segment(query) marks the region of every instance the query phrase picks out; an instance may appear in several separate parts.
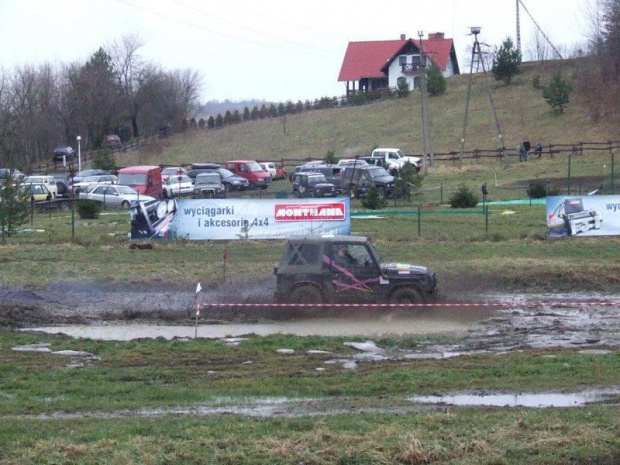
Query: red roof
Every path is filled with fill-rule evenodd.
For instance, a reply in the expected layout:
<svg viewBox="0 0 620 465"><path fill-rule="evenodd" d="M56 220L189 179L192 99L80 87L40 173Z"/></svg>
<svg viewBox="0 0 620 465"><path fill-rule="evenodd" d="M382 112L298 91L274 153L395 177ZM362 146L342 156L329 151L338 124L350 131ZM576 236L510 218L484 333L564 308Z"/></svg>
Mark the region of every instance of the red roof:
<svg viewBox="0 0 620 465"><path fill-rule="evenodd" d="M357 81L363 78L380 78L386 76L387 66L410 41L419 49L419 41L411 39L401 40L349 42L338 78L338 81ZM453 47L453 39L432 38L423 40L424 51L440 69L445 70L449 61Z"/></svg>

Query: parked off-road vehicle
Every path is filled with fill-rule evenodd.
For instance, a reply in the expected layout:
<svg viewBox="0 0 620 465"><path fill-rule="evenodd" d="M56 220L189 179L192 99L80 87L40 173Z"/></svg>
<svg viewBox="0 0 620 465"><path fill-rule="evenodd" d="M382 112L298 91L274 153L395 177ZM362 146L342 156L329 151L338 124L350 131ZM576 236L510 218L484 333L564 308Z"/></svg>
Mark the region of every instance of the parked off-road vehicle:
<svg viewBox="0 0 620 465"><path fill-rule="evenodd" d="M197 175L195 181L192 196L194 198L226 198L226 191L221 181L220 174L216 171L205 171L205 172Z"/></svg>
<svg viewBox="0 0 620 465"><path fill-rule="evenodd" d="M439 293L437 275L432 269L422 266L397 263L384 263L368 238L359 236L300 236L289 239L279 265L274 270L277 279L276 300L281 302L302 303L345 302L398 303L428 303L437 300Z"/></svg>
<svg viewBox="0 0 620 465"><path fill-rule="evenodd" d="M334 184L328 182L325 176L321 173L305 172L302 172L293 174L293 195L296 197L337 197L337 192Z"/></svg>

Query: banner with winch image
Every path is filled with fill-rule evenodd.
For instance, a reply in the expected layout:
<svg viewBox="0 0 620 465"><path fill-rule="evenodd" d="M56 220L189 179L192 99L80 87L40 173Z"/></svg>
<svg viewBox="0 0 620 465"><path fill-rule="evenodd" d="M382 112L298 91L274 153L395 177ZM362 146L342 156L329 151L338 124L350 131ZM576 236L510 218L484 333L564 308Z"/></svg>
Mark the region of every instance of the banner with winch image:
<svg viewBox="0 0 620 465"><path fill-rule="evenodd" d="M171 199L147 202L136 202L131 205L131 239L151 239L174 238L192 240L274 239L287 238L294 235L326 234L341 235L349 235L351 231L350 214L350 198L345 197L326 200L312 199L259 199L255 200L239 199Z"/></svg>
<svg viewBox="0 0 620 465"><path fill-rule="evenodd" d="M620 195L587 195L585 196L555 196L547 197L546 208L547 235L551 237L566 236L593 236L620 235Z"/></svg>

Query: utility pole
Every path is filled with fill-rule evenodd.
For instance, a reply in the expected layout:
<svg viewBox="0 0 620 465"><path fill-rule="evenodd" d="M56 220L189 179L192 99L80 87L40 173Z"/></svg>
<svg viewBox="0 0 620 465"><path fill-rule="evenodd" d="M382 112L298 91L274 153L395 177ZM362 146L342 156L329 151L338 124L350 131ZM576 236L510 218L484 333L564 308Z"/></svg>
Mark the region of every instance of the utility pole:
<svg viewBox="0 0 620 465"><path fill-rule="evenodd" d="M520 25L520 15L519 8L520 0L516 0L516 46L518 51L521 52L521 44Z"/></svg>
<svg viewBox="0 0 620 465"><path fill-rule="evenodd" d="M507 158L505 152L505 147L504 138L501 129L491 91L480 46L478 39L478 35L481 31L481 27L471 27L471 33L475 38L472 53L470 67L470 74L468 83L468 87L466 99L466 104L461 143L459 158L459 166L462 166L462 161L466 136L472 82L474 61L478 60L478 64L482 66L485 84L496 126L496 127L501 145L502 156L507 164Z"/></svg>
<svg viewBox="0 0 620 465"><path fill-rule="evenodd" d="M428 95L426 77L426 67L427 63L426 56L423 49L423 31L418 31L420 54L420 83L421 95L422 117L423 159L425 162L425 168L434 165L434 147L432 137L432 123L428 101Z"/></svg>

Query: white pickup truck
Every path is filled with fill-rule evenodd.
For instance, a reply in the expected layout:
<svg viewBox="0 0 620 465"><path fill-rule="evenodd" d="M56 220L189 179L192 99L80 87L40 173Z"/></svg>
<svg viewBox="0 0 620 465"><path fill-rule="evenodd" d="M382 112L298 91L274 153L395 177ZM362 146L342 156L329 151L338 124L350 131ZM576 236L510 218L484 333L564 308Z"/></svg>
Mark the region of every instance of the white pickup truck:
<svg viewBox="0 0 620 465"><path fill-rule="evenodd" d="M371 158L379 158L384 160L384 166L391 172L397 172L407 162L411 163L417 171L420 171L422 164L422 159L418 157L407 156L403 154L401 150L397 148L378 148L372 151Z"/></svg>

